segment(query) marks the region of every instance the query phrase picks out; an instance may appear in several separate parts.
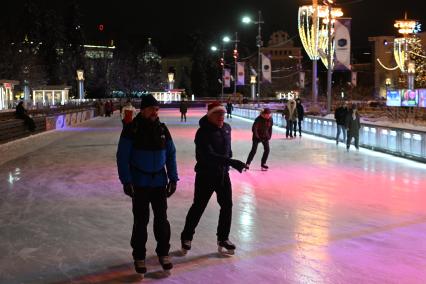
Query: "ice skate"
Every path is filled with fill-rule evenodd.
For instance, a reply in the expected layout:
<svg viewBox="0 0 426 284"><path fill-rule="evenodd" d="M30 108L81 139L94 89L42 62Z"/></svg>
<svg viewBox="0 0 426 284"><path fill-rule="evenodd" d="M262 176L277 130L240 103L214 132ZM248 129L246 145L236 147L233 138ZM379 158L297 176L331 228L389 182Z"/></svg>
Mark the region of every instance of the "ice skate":
<svg viewBox="0 0 426 284"><path fill-rule="evenodd" d="M189 240L181 240L181 251L183 255L186 255L189 250L191 250L191 241Z"/></svg>
<svg viewBox="0 0 426 284"><path fill-rule="evenodd" d="M170 256L160 256L159 259L159 263L160 263L162 267L164 272L168 274L170 274L170 271L173 267L173 263L172 265Z"/></svg>
<svg viewBox="0 0 426 284"><path fill-rule="evenodd" d="M264 165L261 165L261 169L262 171L266 171L270 168L265 164L262 164Z"/></svg>
<svg viewBox="0 0 426 284"><path fill-rule="evenodd" d="M136 272L143 278L145 273L147 272L145 261L146 260L135 260L134 263L134 267Z"/></svg>
<svg viewBox="0 0 426 284"><path fill-rule="evenodd" d="M223 255L227 256L234 255L235 253L236 246L230 241L228 240L224 240L226 241L218 241L218 252Z"/></svg>

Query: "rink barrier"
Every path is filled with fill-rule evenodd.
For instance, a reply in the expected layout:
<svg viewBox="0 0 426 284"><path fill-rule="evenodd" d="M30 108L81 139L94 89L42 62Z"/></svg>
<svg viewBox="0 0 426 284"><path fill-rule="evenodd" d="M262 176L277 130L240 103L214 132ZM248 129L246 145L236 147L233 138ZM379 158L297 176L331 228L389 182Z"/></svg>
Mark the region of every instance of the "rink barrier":
<svg viewBox="0 0 426 284"><path fill-rule="evenodd" d="M93 109L89 109L85 110L82 110L77 112L73 112L58 114L54 114L56 115L46 117L46 130L52 130L65 129L72 126L79 124L83 122L91 119L95 117L95 110Z"/></svg>
<svg viewBox="0 0 426 284"><path fill-rule="evenodd" d="M422 162L426 162L426 132L414 130L395 127L382 126L365 123L361 123L360 135L359 140L360 146L372 150L386 153L405 158ZM302 132L333 140L336 140L337 127L334 119L330 119L312 116L305 116L302 125ZM234 107L233 115L253 120L260 114L260 111L255 109L246 109ZM284 118L283 120L282 114L274 112L272 116L275 126L286 128L286 123Z"/></svg>

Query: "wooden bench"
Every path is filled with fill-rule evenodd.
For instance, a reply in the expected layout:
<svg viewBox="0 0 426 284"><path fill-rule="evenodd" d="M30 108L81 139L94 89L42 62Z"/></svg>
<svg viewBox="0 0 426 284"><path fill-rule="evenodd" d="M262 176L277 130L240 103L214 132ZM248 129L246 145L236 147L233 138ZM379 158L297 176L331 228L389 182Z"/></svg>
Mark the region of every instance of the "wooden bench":
<svg viewBox="0 0 426 284"><path fill-rule="evenodd" d="M36 130L34 132L30 132L27 125L24 124L24 120L18 119L12 119L0 121L0 144L19 139L34 134L42 132L46 130L46 124L44 115L39 117L33 117L36 126Z"/></svg>

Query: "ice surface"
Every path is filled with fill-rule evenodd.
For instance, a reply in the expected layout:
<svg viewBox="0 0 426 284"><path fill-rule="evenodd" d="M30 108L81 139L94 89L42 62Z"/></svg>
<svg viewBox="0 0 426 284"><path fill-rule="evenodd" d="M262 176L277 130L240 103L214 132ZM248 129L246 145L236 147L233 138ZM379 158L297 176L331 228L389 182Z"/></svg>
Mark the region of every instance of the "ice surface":
<svg viewBox="0 0 426 284"><path fill-rule="evenodd" d="M180 247L179 237L193 197L194 135L203 111L189 109L187 123L180 123L177 110L160 110L160 116L169 126L177 148L179 176L178 190L169 200L168 214L172 229L171 250L175 267L168 278L163 278L154 250L155 246L151 222L149 226L148 255L148 273L142 282L182 283L426 283L426 165L366 150L346 152L343 145L338 147L331 141L306 135L301 139L285 140L282 130L276 129L271 144L270 171L260 172L261 145L249 171L242 174L232 171L234 209L231 239L237 246L236 256L229 258L218 257L216 245L216 228L219 210L214 196L210 202L196 231L191 251L184 258L175 253ZM117 177L115 154L121 126L119 118L97 118L72 129L35 136L0 147L0 153L9 155L0 165L0 283L138 283L141 279L134 273L129 245L132 225L131 202L123 193ZM251 122L236 117L229 121L233 128L233 151L236 158L245 161L251 146Z"/></svg>

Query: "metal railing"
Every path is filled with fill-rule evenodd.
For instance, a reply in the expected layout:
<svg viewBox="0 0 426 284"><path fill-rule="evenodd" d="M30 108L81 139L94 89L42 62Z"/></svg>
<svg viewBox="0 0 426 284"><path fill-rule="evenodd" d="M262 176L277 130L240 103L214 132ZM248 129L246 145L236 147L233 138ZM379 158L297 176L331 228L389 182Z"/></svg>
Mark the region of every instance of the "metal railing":
<svg viewBox="0 0 426 284"><path fill-rule="evenodd" d="M388 153L393 155L410 159L422 162L426 162L426 132L423 131L378 125L365 123L361 123L361 127L359 135L359 142L361 147L367 148L376 151ZM302 125L302 131L306 133L334 140L336 139L337 127L334 119L323 118L314 116L305 116ZM250 119L255 119L259 114L259 110L239 108L235 106L233 114L242 117ZM285 127L286 122L281 113L274 112L272 115L275 125L279 127Z"/></svg>

